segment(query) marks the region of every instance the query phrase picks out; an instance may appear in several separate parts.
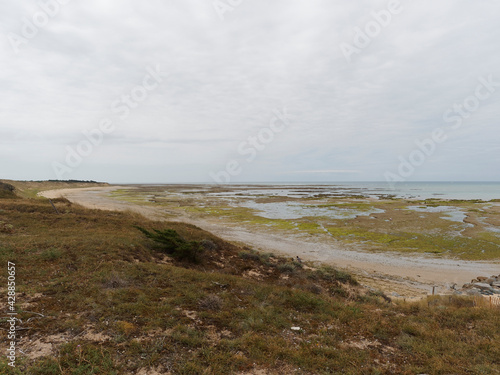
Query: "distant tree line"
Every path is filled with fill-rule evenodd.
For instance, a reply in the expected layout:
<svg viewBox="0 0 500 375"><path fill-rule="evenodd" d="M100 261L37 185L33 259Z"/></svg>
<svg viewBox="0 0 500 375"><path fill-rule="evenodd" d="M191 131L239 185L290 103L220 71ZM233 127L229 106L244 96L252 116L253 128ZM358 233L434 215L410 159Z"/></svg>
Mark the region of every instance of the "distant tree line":
<svg viewBox="0 0 500 375"><path fill-rule="evenodd" d="M75 180L69 179L71 180L48 180L48 182L56 182L73 183L99 183L99 182L92 180ZM38 182L44 182L42 181L35 181Z"/></svg>

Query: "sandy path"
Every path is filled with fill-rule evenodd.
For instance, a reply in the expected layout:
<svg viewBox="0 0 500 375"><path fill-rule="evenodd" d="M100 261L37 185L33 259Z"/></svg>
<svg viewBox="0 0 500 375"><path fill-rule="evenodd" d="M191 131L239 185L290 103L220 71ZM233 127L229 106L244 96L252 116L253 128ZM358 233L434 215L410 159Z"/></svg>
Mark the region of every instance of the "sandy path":
<svg viewBox="0 0 500 375"><path fill-rule="evenodd" d="M385 290L393 290L402 295L413 295L421 293L428 293L435 284L442 292L455 282L460 286L478 276L488 276L500 273L500 263L482 262L435 258L418 254L410 256L390 253L378 253L358 251L346 248L340 243L322 243L312 238L287 237L263 232L257 234L237 225L224 223L215 219L207 220L189 217L186 213L175 218L174 220L191 223L228 241L246 244L263 251L279 253L312 261L334 264L338 267L343 267L361 276L367 283ZM173 220L166 217L164 208L147 206L117 200L109 196L110 192L122 187L112 187L52 190L40 193L43 197L52 198L63 196L71 201L89 208L109 210L133 211L155 220Z"/></svg>

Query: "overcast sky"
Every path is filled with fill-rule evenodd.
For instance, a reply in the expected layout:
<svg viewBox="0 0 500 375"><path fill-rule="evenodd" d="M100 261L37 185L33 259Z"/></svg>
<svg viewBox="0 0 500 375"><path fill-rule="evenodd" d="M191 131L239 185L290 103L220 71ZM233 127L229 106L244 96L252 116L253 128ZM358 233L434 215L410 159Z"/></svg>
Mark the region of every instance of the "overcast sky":
<svg viewBox="0 0 500 375"><path fill-rule="evenodd" d="M486 0L395 1L295 0L172 0L168 1L90 0L0 1L0 178L21 179L88 179L115 182L214 182L214 174L221 180L242 181L383 181L389 176L410 180L467 180L500 181L500 1ZM95 136L93 145L84 134L84 130ZM420 152L416 142L424 142Z"/></svg>

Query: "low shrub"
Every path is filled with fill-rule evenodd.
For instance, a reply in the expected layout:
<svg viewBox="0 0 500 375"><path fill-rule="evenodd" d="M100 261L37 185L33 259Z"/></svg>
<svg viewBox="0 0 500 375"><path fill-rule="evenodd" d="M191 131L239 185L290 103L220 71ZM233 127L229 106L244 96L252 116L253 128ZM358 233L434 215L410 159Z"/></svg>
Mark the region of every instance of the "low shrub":
<svg viewBox="0 0 500 375"><path fill-rule="evenodd" d="M283 273L290 273L294 272L297 267L296 266L294 263L282 263L277 266L277 268L278 270Z"/></svg>
<svg viewBox="0 0 500 375"><path fill-rule="evenodd" d="M62 253L59 249L55 248L51 248L46 250L40 254L40 258L45 261L49 261L48 262L57 260L57 259L61 258L62 254Z"/></svg>
<svg viewBox="0 0 500 375"><path fill-rule="evenodd" d="M243 259L250 260L259 261L260 259L260 257L258 253L254 251L242 251L238 253L239 257Z"/></svg>
<svg viewBox="0 0 500 375"><path fill-rule="evenodd" d="M14 226L5 222L1 221L0 222L0 233L13 234L14 232Z"/></svg>
<svg viewBox="0 0 500 375"><path fill-rule="evenodd" d="M322 279L329 281L336 281L342 283L348 283L354 285L358 285L358 282L349 274L343 271L341 271L329 266L323 266L314 272Z"/></svg>
<svg viewBox="0 0 500 375"><path fill-rule="evenodd" d="M139 226L134 226L147 237L151 239L158 244L161 250L167 254L179 260L183 260L194 263L199 263L201 260L201 255L203 251L202 245L197 241L187 241L183 238L173 229L159 230L155 229L151 232Z"/></svg>
<svg viewBox="0 0 500 375"><path fill-rule="evenodd" d="M217 244L210 240L206 239L205 239L201 241L201 246L206 250L210 251L214 251L218 249L218 248Z"/></svg>
<svg viewBox="0 0 500 375"><path fill-rule="evenodd" d="M213 294L210 294L200 300L199 303L200 308L207 310L212 310L217 311L221 309L223 304L223 300L218 296Z"/></svg>
<svg viewBox="0 0 500 375"><path fill-rule="evenodd" d="M11 185L6 183L0 182L0 199L14 199L18 198L14 191L15 191L15 187Z"/></svg>

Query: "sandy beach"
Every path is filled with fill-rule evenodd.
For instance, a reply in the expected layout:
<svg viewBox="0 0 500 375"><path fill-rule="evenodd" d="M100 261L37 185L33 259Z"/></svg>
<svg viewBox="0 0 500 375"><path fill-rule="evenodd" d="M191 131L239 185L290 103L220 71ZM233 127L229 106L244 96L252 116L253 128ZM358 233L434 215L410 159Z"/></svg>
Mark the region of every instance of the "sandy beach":
<svg viewBox="0 0 500 375"><path fill-rule="evenodd" d="M414 296L430 294L434 285L437 292L448 292L453 284L460 286L478 276L487 276L499 273L500 263L494 262L467 261L416 254L412 255L382 252L365 252L351 247L347 248L342 244L323 243L310 238L286 237L270 233L250 231L242 226L232 224L224 225L214 220L206 220L191 217L188 213L176 216L174 220L191 223L228 241L252 247L261 251L278 253L294 257L298 256L308 261L328 263L355 273L362 283L404 296ZM110 196L111 192L124 186L109 186L111 187L67 189L45 191L38 194L47 198L64 197L87 208L124 211L132 211L154 220L173 220L161 207L147 206L119 200Z"/></svg>

